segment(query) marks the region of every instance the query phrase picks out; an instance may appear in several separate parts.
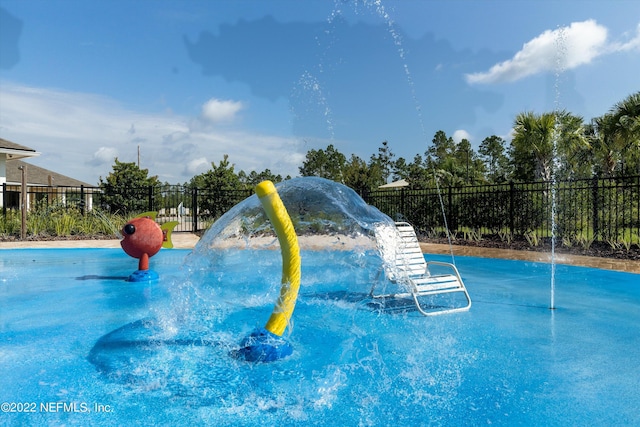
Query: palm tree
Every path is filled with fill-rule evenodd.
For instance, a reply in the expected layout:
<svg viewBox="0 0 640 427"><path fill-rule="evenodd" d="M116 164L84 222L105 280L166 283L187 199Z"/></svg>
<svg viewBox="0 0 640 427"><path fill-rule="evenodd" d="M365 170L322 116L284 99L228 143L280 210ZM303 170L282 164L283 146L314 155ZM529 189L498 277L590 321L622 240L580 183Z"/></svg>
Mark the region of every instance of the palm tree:
<svg viewBox="0 0 640 427"><path fill-rule="evenodd" d="M537 115L531 112L520 113L515 119L514 128L514 136L511 143L511 152L515 170L514 173L518 179L541 179L549 182L555 173L554 164L557 160L560 167L558 168L566 178L575 175L574 166L579 166L580 154L590 147L585 137L583 119L563 110Z"/></svg>
<svg viewBox="0 0 640 427"><path fill-rule="evenodd" d="M516 178L526 180L534 179L551 180L554 155L554 145L553 140L555 128L555 113L546 113L538 115L531 112L517 114L514 124L514 134L511 144L512 159L514 163Z"/></svg>
<svg viewBox="0 0 640 427"><path fill-rule="evenodd" d="M638 167L640 164L640 92L636 92L614 106L610 111L611 118L609 131L616 147L620 149L622 165L622 172L624 175L625 164L636 162Z"/></svg>
<svg viewBox="0 0 640 427"><path fill-rule="evenodd" d="M591 124L587 126L586 133L589 140L594 159L594 165L596 169L596 174L606 176L604 177L612 176L619 162L619 151L617 147L610 131L613 119L611 114L607 114L592 119Z"/></svg>
<svg viewBox="0 0 640 427"><path fill-rule="evenodd" d="M590 145L585 133L585 126L582 117L574 115L565 111L561 111L557 113L556 152L556 156L559 162L557 174L563 179L591 177L592 172L592 168L589 161Z"/></svg>
<svg viewBox="0 0 640 427"><path fill-rule="evenodd" d="M587 133L598 170L605 176L612 176L619 167L624 175L626 169L635 163L637 168L640 167L640 92L631 95L611 108L609 112L600 117L594 118L587 128ZM639 169L632 173L640 173Z"/></svg>

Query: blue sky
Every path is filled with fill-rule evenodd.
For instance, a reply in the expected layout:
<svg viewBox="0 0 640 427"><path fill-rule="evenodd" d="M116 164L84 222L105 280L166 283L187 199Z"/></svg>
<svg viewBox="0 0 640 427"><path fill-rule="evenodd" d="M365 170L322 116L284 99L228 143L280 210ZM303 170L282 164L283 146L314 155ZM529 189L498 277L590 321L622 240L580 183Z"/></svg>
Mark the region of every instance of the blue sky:
<svg viewBox="0 0 640 427"><path fill-rule="evenodd" d="M181 184L227 155L238 171L265 170L295 177L307 151L333 145L346 155L355 154L366 160L387 140L394 154L409 160L425 152L438 129L457 140L466 137L476 148L484 138L495 134L509 140L514 117L522 111L546 112L561 107L588 120L606 113L614 104L640 89L640 2L633 0L592 1L584 0L424 0L308 0L200 1L136 0L0 0L0 137L34 148L43 154L30 162L93 184L112 170L113 159L136 162L139 146L141 166L164 181Z"/></svg>

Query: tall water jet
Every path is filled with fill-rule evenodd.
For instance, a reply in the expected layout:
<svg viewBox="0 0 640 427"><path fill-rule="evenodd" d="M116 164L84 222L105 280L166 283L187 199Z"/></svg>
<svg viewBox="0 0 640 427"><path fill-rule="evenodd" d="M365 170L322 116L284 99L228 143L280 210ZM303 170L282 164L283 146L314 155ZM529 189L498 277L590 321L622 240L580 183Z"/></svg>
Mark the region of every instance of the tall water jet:
<svg viewBox="0 0 640 427"><path fill-rule="evenodd" d="M566 48L564 31L564 27L559 27L556 32L555 47L555 65L554 88L554 127L552 137L551 181L551 266L550 289L550 309L555 310L555 295L556 261L557 221L557 190L556 173L558 169L558 161L557 148L560 131L562 124L560 118L561 114L560 101L560 78L564 70L564 63L566 56Z"/></svg>

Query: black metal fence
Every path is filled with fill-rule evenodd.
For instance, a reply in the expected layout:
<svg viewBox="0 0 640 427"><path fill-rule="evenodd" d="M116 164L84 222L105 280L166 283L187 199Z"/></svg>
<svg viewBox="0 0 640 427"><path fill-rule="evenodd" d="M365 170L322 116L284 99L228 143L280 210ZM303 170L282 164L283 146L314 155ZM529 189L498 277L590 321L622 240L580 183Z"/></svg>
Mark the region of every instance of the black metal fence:
<svg viewBox="0 0 640 427"><path fill-rule="evenodd" d="M94 187L36 186L29 186L27 190L29 209L42 209L53 205L79 209L83 212L87 210L98 209L128 217L147 211L156 211L160 222L179 221L175 231L197 232L206 229L212 222L241 201L253 194L253 190L218 190L191 188L179 185L165 185L157 187L130 187L124 192L115 192L105 188ZM3 185L2 191L3 211L5 219L8 210L17 210L20 206L20 186Z"/></svg>
<svg viewBox="0 0 640 427"><path fill-rule="evenodd" d="M637 242L640 238L640 176L621 178L603 178L558 182L511 183L492 185L422 189L418 190L406 188L374 191L363 196L366 201L394 219L406 220L424 233L436 233L445 229L445 223L453 233L505 234L541 238L551 237L555 221L556 236L560 239L611 242ZM195 232L206 229L211 223L239 202L252 194L252 190L224 190L200 189L177 185L156 187L129 188L126 194L118 194L96 187L28 187L29 205L35 206L59 203L84 210L97 208L126 216L146 211L157 211L160 221L179 221L176 231ZM6 209L19 209L20 188L3 184L2 192L3 210L6 218Z"/></svg>
<svg viewBox="0 0 640 427"><path fill-rule="evenodd" d="M602 178L557 182L510 183L495 185L486 185L432 189L413 190L405 188L372 192L365 196L365 200L393 218L406 220L425 233L444 228L445 217L449 228L454 233L509 234L513 236L534 236L538 238L551 237L554 225L557 238L573 241L587 240L609 242L637 242L640 238L640 176L621 178Z"/></svg>

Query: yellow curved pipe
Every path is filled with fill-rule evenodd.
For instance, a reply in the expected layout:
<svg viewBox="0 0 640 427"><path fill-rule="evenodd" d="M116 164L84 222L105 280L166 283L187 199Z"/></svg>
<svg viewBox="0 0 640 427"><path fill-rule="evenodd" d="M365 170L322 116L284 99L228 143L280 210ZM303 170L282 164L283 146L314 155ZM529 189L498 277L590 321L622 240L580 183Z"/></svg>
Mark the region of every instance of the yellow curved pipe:
<svg viewBox="0 0 640 427"><path fill-rule="evenodd" d="M282 285L279 298L270 317L265 326L266 330L278 336L282 336L288 324L294 310L300 285L301 271L301 265L297 235L287 211L278 194L274 184L270 181L264 181L256 186L255 190L268 217L274 228L280 244L283 265L282 270Z"/></svg>

